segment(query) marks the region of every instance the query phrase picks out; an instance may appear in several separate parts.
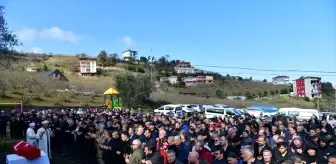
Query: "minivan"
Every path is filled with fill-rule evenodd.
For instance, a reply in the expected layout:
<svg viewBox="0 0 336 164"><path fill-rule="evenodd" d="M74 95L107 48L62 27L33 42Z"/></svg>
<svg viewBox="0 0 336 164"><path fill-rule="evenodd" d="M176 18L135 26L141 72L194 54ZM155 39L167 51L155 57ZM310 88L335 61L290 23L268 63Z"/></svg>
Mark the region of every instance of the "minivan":
<svg viewBox="0 0 336 164"><path fill-rule="evenodd" d="M281 108L278 110L278 114L282 114L284 115L293 117L294 116L298 118L296 119L303 120L309 120L314 114L318 119L319 117L319 113L317 109L309 109L293 108Z"/></svg>
<svg viewBox="0 0 336 164"><path fill-rule="evenodd" d="M205 114L206 118L212 118L216 116L217 117L222 117L222 118L227 115L239 115L239 113L238 113L232 108L227 108L211 107L213 108L209 107L211 108L206 108L205 110Z"/></svg>

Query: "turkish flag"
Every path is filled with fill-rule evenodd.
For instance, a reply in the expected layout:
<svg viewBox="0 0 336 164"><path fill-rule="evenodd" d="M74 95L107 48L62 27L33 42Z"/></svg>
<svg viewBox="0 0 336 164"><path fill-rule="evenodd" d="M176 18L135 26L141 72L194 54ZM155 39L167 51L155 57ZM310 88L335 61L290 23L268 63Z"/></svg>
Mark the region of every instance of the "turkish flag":
<svg viewBox="0 0 336 164"><path fill-rule="evenodd" d="M35 159L41 157L41 150L33 145L23 141L21 141L14 143L11 147L12 153L26 158L27 159Z"/></svg>

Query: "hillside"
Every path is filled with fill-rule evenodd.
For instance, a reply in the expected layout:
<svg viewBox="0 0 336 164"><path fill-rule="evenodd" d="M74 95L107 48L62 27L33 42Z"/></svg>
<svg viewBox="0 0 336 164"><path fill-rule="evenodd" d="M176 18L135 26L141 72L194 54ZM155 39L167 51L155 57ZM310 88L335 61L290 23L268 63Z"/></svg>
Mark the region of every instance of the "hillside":
<svg viewBox="0 0 336 164"><path fill-rule="evenodd" d="M244 79L238 80L231 79L226 77L219 78L213 85L201 85L190 87L175 87L163 83L157 90L153 92L151 97L155 100L162 100L173 103L218 103L231 105L237 107L247 107L254 103L263 103L281 106L286 106L313 107L313 103L308 102L298 99L298 100L290 98L286 99L278 96L284 89L288 94L290 86L286 85L275 85L263 82L256 82ZM59 95L49 95L41 100L31 99L29 105L48 106L58 105L67 106L77 106L85 104L90 106L101 105L104 103L102 93L108 88L114 86L114 75L128 71L138 73L139 68L143 69L145 73L149 73L148 65L142 62L142 64L134 63L117 62L110 66L99 67L102 71L101 76L89 77L78 77L74 71L78 64L78 60L76 56L53 55L24 55L19 58L19 66L22 70L28 67L37 67L43 69L58 69L62 71L69 80L71 85L86 91L90 90L95 92L98 96L91 96L75 95L66 93L62 93ZM172 65L165 67L161 64L158 64L159 70L154 68L152 73L154 78L160 76L160 72L165 71L168 76L174 73L171 71ZM15 94L10 91L7 92L8 97L0 99L0 102L16 102L21 100L20 94ZM227 96L245 96L251 99L246 101L234 100L223 100ZM269 100L262 100L252 99L256 97L273 97ZM195 93L198 96L182 94L180 93ZM167 62L166 60L160 59L159 60ZM205 94L208 98L203 97ZM56 101L60 103L55 103ZM176 63L177 61L172 62Z"/></svg>

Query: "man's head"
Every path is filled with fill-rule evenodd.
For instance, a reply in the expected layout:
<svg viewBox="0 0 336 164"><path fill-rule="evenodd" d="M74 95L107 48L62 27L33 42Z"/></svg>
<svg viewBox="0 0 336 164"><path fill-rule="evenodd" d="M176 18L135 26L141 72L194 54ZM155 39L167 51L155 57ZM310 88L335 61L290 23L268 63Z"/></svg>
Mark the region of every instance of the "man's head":
<svg viewBox="0 0 336 164"><path fill-rule="evenodd" d="M279 142L278 144L277 142L277 147L280 153L283 154L287 152L287 144L284 142Z"/></svg>
<svg viewBox="0 0 336 164"><path fill-rule="evenodd" d="M239 159L237 155L234 153L230 152L228 155L227 159L228 163L229 164L238 164Z"/></svg>
<svg viewBox="0 0 336 164"><path fill-rule="evenodd" d="M129 138L127 133L122 133L121 136L122 141L124 141L124 142L128 140Z"/></svg>
<svg viewBox="0 0 336 164"><path fill-rule="evenodd" d="M199 154L197 152L193 151L189 153L188 160L188 164L197 164L199 161Z"/></svg>
<svg viewBox="0 0 336 164"><path fill-rule="evenodd" d="M226 146L228 142L227 143L227 138L225 136L221 136L219 139L220 145L225 146Z"/></svg>
<svg viewBox="0 0 336 164"><path fill-rule="evenodd" d="M167 153L167 157L168 163L172 163L176 161L176 153L172 150L168 150Z"/></svg>
<svg viewBox="0 0 336 164"><path fill-rule="evenodd" d="M144 130L142 127L138 127L137 130L136 134L140 136L141 135L143 134Z"/></svg>
<svg viewBox="0 0 336 164"><path fill-rule="evenodd" d="M159 132L159 137L160 139L164 139L166 136L166 131L163 129L162 128Z"/></svg>
<svg viewBox="0 0 336 164"><path fill-rule="evenodd" d="M42 122L43 129L44 128L48 128L49 126L49 122L46 120Z"/></svg>
<svg viewBox="0 0 336 164"><path fill-rule="evenodd" d="M224 151L225 152L223 148L221 148L214 151L214 153L215 159L219 160L223 159L224 155Z"/></svg>
<svg viewBox="0 0 336 164"><path fill-rule="evenodd" d="M174 139L175 145L178 146L181 144L181 137L179 136L175 136Z"/></svg>
<svg viewBox="0 0 336 164"><path fill-rule="evenodd" d="M296 135L297 131L295 127L291 127L289 128L288 129L290 134L292 135Z"/></svg>
<svg viewBox="0 0 336 164"><path fill-rule="evenodd" d="M336 164L336 155L333 155L329 157L328 160L328 164Z"/></svg>
<svg viewBox="0 0 336 164"><path fill-rule="evenodd" d="M135 149L136 149L140 148L141 144L142 144L140 140L138 139L134 139L136 140L133 140L132 144L132 148Z"/></svg>
<svg viewBox="0 0 336 164"><path fill-rule="evenodd" d="M144 133L144 136L148 138L150 138L151 134L151 131L148 129L146 129Z"/></svg>
<svg viewBox="0 0 336 164"><path fill-rule="evenodd" d="M272 154L271 150L267 149L265 149L262 153L263 160L266 162L271 162L272 158Z"/></svg>
<svg viewBox="0 0 336 164"><path fill-rule="evenodd" d="M146 145L144 148L144 152L147 156L148 155L152 154L154 148L150 145Z"/></svg>
<svg viewBox="0 0 336 164"><path fill-rule="evenodd" d="M33 123L29 123L29 127L33 129L35 128L35 123L31 122Z"/></svg>
<svg viewBox="0 0 336 164"><path fill-rule="evenodd" d="M251 147L253 146L249 146L250 145L246 146L243 146L241 149L242 157L244 161L248 161L253 158L254 152L253 148Z"/></svg>
<svg viewBox="0 0 336 164"><path fill-rule="evenodd" d="M262 135L258 137L258 145L260 146L264 146L266 143L266 136Z"/></svg>
<svg viewBox="0 0 336 164"><path fill-rule="evenodd" d="M201 152L204 148L204 142L198 142L200 141L196 142L195 146L195 150L198 152Z"/></svg>

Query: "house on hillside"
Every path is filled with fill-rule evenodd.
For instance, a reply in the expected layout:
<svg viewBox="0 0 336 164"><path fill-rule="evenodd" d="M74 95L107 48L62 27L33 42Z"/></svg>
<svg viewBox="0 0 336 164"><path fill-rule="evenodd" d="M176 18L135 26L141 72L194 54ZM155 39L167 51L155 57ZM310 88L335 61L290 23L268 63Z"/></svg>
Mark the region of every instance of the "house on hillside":
<svg viewBox="0 0 336 164"><path fill-rule="evenodd" d="M80 58L79 61L79 68L77 68L77 71L82 75L93 75L97 73L97 59L95 58L91 58L85 57L87 58Z"/></svg>
<svg viewBox="0 0 336 164"><path fill-rule="evenodd" d="M195 69L191 66L190 62L186 62L182 61L183 62L177 63L179 64L175 66L174 69L178 74L194 74L196 73Z"/></svg>
<svg viewBox="0 0 336 164"><path fill-rule="evenodd" d="M38 72L39 70L39 68L37 67L32 66L34 67L26 68L27 73L28 72Z"/></svg>
<svg viewBox="0 0 336 164"><path fill-rule="evenodd" d="M276 85L279 84L289 84L289 77L287 76L277 76L272 78L272 83Z"/></svg>
<svg viewBox="0 0 336 164"><path fill-rule="evenodd" d="M43 72L40 72L38 75L38 76L49 77L55 80L59 80L66 81L68 82L69 80L65 77L63 73L57 69L55 70Z"/></svg>
<svg viewBox="0 0 336 164"><path fill-rule="evenodd" d="M136 57L137 53L137 51L135 51L128 49L130 50L127 50L123 52L122 53L123 58L125 61L129 61L135 57Z"/></svg>
<svg viewBox="0 0 336 164"><path fill-rule="evenodd" d="M169 77L168 77L170 85L171 84L177 84L178 82L178 77L176 76L171 76Z"/></svg>
<svg viewBox="0 0 336 164"><path fill-rule="evenodd" d="M311 99L317 98L321 98L322 93L321 78L322 77L301 77L298 79L294 80L293 86L293 90L294 94L293 95L300 97L307 97Z"/></svg>

